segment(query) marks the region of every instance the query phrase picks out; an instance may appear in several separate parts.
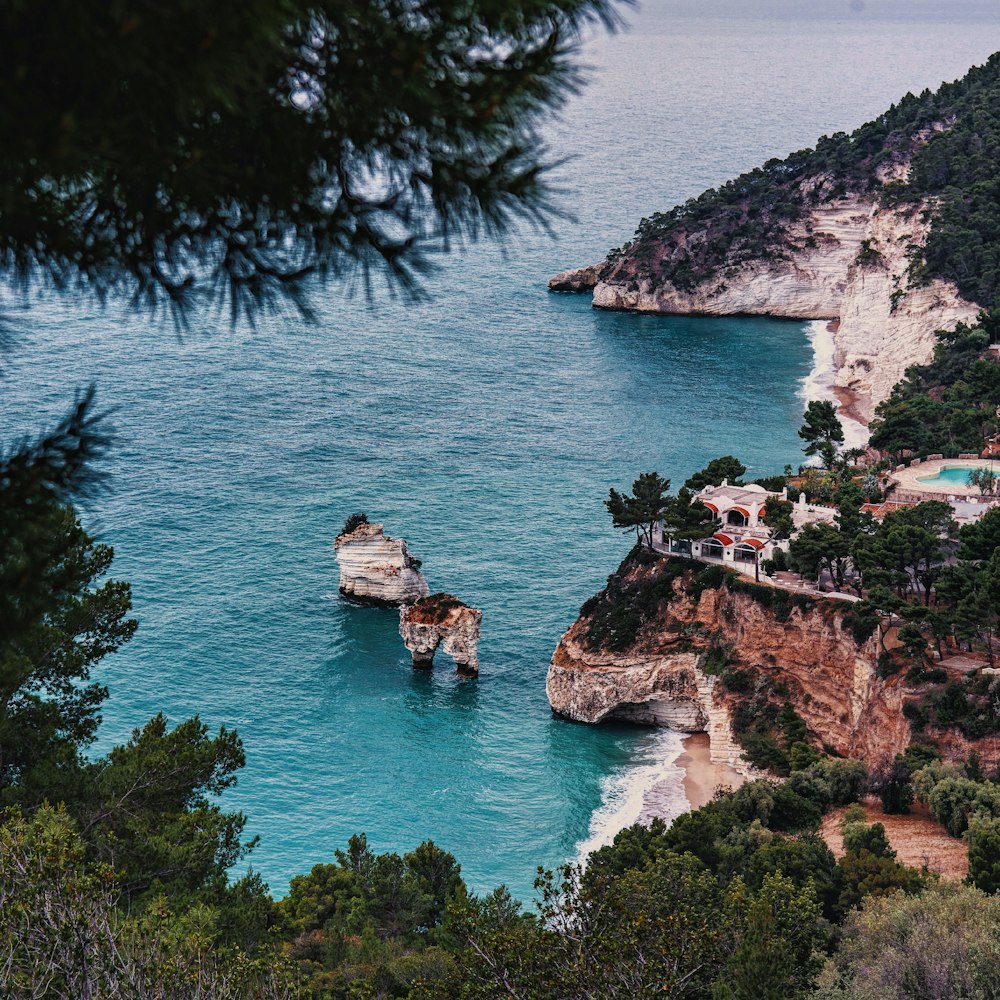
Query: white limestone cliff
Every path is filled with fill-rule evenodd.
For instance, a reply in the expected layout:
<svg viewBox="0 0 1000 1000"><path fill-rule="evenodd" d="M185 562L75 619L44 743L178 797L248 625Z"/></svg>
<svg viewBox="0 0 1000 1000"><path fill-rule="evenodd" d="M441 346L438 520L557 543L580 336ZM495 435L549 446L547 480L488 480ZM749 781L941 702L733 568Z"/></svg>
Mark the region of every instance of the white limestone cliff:
<svg viewBox="0 0 1000 1000"><path fill-rule="evenodd" d="M980 307L961 298L953 284L937 279L912 287L908 278L909 255L925 243L929 226L923 215L928 206L880 207L872 196L854 196L811 209L789 228L780 256L726 269L689 293L635 268L608 263L559 273L549 280L550 289L572 291L592 289L595 308L684 315L755 315L794 319L839 321L835 334L835 384L851 390L857 397L856 412L866 423L908 366L930 361L936 331L976 317Z"/></svg>
<svg viewBox="0 0 1000 1000"><path fill-rule="evenodd" d="M547 674L546 691L551 706L556 713L572 720L591 724L613 720L665 727L680 733L706 732L709 736L711 762L731 766L742 774L751 775L753 770L742 757L743 750L732 737L729 707L719 693L717 679L701 672L698 652L678 652L661 655L648 652L620 655L590 651L581 641L579 630L571 629L561 640Z"/></svg>
<svg viewBox="0 0 1000 1000"><path fill-rule="evenodd" d="M865 233L874 259L868 266L852 263L848 270L846 287L839 311L840 326L835 335L835 384L852 390L859 398L858 415L868 423L878 403L887 398L908 367L930 361L935 341L935 332L975 319L980 307L961 298L953 284L936 278L925 284L911 285L908 276L910 254L925 243L929 227L920 209L873 208Z"/></svg>
<svg viewBox="0 0 1000 1000"><path fill-rule="evenodd" d="M350 532L336 536L334 546L340 569L339 590L345 597L364 603L393 606L411 603L429 594L429 587L419 568L419 562L411 556L403 539L395 539L385 535L383 525L363 523Z"/></svg>

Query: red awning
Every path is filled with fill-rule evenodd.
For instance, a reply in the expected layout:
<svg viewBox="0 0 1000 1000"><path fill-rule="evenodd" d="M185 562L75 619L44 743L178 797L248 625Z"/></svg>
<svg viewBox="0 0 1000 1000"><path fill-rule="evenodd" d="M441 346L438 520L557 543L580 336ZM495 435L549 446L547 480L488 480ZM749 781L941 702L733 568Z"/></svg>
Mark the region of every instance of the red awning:
<svg viewBox="0 0 1000 1000"><path fill-rule="evenodd" d="M734 539L725 533L719 532L711 536L720 542L725 546L733 545Z"/></svg>
<svg viewBox="0 0 1000 1000"><path fill-rule="evenodd" d="M740 505L734 505L733 509L740 512L745 515L749 519L752 515L748 508Z"/></svg>
<svg viewBox="0 0 1000 1000"><path fill-rule="evenodd" d="M719 513L719 508L715 504L711 502L706 500L702 500L702 504L717 514Z"/></svg>
<svg viewBox="0 0 1000 1000"><path fill-rule="evenodd" d="M740 545L748 546L758 550L762 549L765 545L765 542L755 538L745 538L740 543Z"/></svg>

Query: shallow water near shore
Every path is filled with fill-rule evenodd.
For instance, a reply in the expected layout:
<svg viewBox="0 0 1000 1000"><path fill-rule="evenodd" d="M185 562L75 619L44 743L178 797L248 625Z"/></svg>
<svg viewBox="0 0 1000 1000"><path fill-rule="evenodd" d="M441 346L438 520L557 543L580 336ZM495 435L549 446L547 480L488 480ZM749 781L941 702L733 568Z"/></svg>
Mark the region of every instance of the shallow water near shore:
<svg viewBox="0 0 1000 1000"><path fill-rule="evenodd" d="M504 882L528 898L536 865L553 866L599 844L652 808L672 816L683 808L676 734L570 724L552 717L544 693L545 669L559 636L627 551L629 540L612 531L601 503L610 486L627 487L638 472L654 468L678 482L714 455L735 452L759 475L777 471L800 455L801 391L815 358L804 324L764 320L675 319L594 312L585 298L545 292L549 273L594 260L627 239L639 218L836 129L855 127L909 90L957 76L997 46L1000 13L989 4L872 2L862 11L821 14L804 4L649 3L631 15L632 31L588 44L593 82L549 128L552 152L575 157L557 175L574 218L556 222L557 237L527 234L498 249L480 247L446 263L430 284L431 301L415 306L377 293L373 307L333 292L320 297L322 320L313 329L288 320L236 332L212 318L180 339L166 324L54 302L10 316L21 337L0 384L0 424L5 440L63 411L74 387L94 379L118 429L111 493L85 508L86 524L116 548L115 576L132 581L139 633L97 673L111 691L97 749L105 749L162 708L174 722L197 712L210 726L236 726L246 743L248 764L225 804L245 811L261 843L250 859L277 892L360 830L377 850L408 850L427 837L456 854L476 891ZM432 673L412 671L392 611L353 607L339 599L331 539L353 510L365 510L421 557L432 590L447 590L484 610L480 679L460 680L443 654Z"/></svg>

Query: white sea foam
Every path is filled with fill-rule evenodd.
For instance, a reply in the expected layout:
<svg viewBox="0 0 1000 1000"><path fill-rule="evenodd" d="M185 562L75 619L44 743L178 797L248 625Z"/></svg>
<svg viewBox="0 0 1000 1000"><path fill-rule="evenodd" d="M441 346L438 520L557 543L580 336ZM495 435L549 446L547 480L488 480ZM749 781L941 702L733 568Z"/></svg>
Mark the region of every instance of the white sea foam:
<svg viewBox="0 0 1000 1000"><path fill-rule="evenodd" d="M805 403L816 400L827 400L839 404L834 388L836 371L835 364L835 343L834 336L827 321L812 321L807 324L807 336L813 349L814 359L813 368L800 385L799 394ZM868 441L868 428L858 421L841 414L840 417L845 436L844 448L864 447Z"/></svg>
<svg viewBox="0 0 1000 1000"><path fill-rule="evenodd" d="M640 821L646 823L658 815L668 821L690 809L682 787L683 770L675 763L683 751L682 735L663 728L653 733L642 748L639 760L616 769L602 780L602 801L591 817L588 836L576 845L576 862L583 863L590 853L612 842L618 832Z"/></svg>

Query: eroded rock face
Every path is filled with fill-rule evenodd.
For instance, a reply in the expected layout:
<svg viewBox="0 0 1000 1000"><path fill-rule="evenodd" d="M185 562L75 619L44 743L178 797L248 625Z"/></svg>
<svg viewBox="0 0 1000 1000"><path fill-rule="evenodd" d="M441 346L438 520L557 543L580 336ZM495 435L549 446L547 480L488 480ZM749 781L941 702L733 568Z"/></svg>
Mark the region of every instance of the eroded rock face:
<svg viewBox="0 0 1000 1000"><path fill-rule="evenodd" d="M337 536L334 546L340 569L339 591L348 598L364 603L386 606L397 606L412 602L428 595L429 587L419 568L419 562L410 555L404 539L395 539L385 535L382 524L370 524L364 523L348 533Z"/></svg>
<svg viewBox="0 0 1000 1000"><path fill-rule="evenodd" d="M440 593L425 597L401 609L399 630L405 644L411 653L414 667L431 667L435 653L440 645L455 662L459 673L472 676L478 674L479 666L477 651L483 611L468 606L451 595Z"/></svg>
<svg viewBox="0 0 1000 1000"><path fill-rule="evenodd" d="M561 272L551 277L548 282L549 289L553 291L562 291L579 292L593 289L597 283L603 264L595 264L579 268Z"/></svg>
<svg viewBox="0 0 1000 1000"><path fill-rule="evenodd" d="M923 285L911 286L907 277L910 260L907 254L910 246L925 244L930 225L920 210L904 207L874 209L864 235L878 256L870 266L850 265L840 310L840 327L835 336L836 384L852 389L860 397L860 415L869 422L878 403L887 398L908 367L930 361L936 341L935 332L974 320L980 308L961 298L952 284L936 278Z"/></svg>
<svg viewBox="0 0 1000 1000"><path fill-rule="evenodd" d="M589 723L615 718L665 725L683 732L704 731L710 734L712 760L745 768L739 747L731 736L730 715L735 701L717 679L700 669L710 645L716 644L728 650L733 667L757 671L788 690L788 698L807 725L817 745L827 744L839 753L876 765L904 750L911 740L910 726L902 713L904 689L902 676L880 679L876 674L877 639L859 645L844 624L842 608L833 601L820 601L805 609L795 607L785 622L747 595L722 588L704 590L696 602L683 593L677 581L677 597L667 605L664 616L643 628L633 646L622 653L590 648L586 636L589 620L581 617L560 640L548 672L546 690L554 711L568 718Z"/></svg>
<svg viewBox="0 0 1000 1000"><path fill-rule="evenodd" d="M909 253L926 242L929 225L923 216L929 205L881 207L873 197L857 195L814 207L791 225L778 256L720 269L715 276L688 292L676 288L645 261L624 257L553 276L548 286L554 290L581 291L593 288L593 305L598 308L684 315L761 315L803 320L839 320L835 336L837 383L858 393L860 415L867 420L909 366L929 362L935 341L934 332L975 318L980 307L961 298L953 284L937 279L912 288L908 279ZM866 264L858 264L859 256L867 245Z"/></svg>

